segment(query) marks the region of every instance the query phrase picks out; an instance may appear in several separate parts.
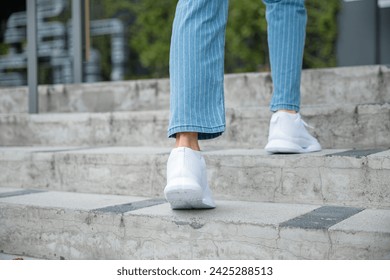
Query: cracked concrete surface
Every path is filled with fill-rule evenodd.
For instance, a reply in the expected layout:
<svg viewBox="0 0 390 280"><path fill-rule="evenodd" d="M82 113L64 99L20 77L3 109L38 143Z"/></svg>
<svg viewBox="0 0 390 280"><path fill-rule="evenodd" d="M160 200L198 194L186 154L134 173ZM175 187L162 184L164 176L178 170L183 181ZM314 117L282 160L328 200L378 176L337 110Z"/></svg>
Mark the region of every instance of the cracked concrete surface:
<svg viewBox="0 0 390 280"><path fill-rule="evenodd" d="M328 229L305 229L298 227L279 227L282 223L317 209L319 205L259 203L249 202L217 201L218 208L213 210L195 211L172 211L167 203L120 214L107 212L103 213L92 212L89 207L75 208L80 202L71 207L70 201L91 200L79 194L64 198L61 207L59 199L53 199L59 205L50 207L46 202L38 199L37 195L30 194L28 200L10 199L0 199L0 246L3 253L11 252L22 255L33 255L38 258L57 259L217 259L377 259L386 258L390 245L390 215L388 210L365 210L336 224ZM94 195L91 203L118 203L113 198L105 199L106 195ZM135 199L130 197L120 197L129 200ZM60 197L58 193L53 193L54 197Z"/></svg>
<svg viewBox="0 0 390 280"><path fill-rule="evenodd" d="M216 198L230 200L265 201L295 203L334 204L361 207L373 207L386 208L390 207L390 191L388 187L388 179L390 175L390 150L359 158L348 156L340 156L336 154L345 150L327 150L317 153L298 155L267 155L264 150L248 149L204 151L208 169L209 183ZM61 150L57 152L52 148L46 150L42 148L36 151L24 148L0 149L0 178L4 186L19 188L34 188L46 190L75 191L90 193L99 193L161 197L166 180L165 174L166 164L170 149L153 148L107 147L106 148L70 149L66 151Z"/></svg>

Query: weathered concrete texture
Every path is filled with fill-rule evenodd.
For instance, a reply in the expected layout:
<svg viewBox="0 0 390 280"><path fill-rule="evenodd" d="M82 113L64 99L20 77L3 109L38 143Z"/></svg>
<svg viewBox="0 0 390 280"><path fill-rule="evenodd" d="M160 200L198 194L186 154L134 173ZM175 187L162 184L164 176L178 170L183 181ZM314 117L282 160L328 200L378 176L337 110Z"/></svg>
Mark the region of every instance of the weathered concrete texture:
<svg viewBox="0 0 390 280"><path fill-rule="evenodd" d="M169 79L154 79L152 80L141 80L117 82L108 82L88 84L40 86L39 91L40 112L102 112L140 110L167 110L169 106ZM377 103L390 102L390 76L388 66L364 66L362 67L351 67L304 70L302 74L302 104L339 104L352 103L357 104L371 102ZM239 106L268 106L272 93L272 79L269 73L245 73L243 74L229 74L225 76L225 86L226 106L235 108ZM27 87L0 88L0 113L27 113L28 93Z"/></svg>
<svg viewBox="0 0 390 280"><path fill-rule="evenodd" d="M0 195L4 195L11 192L15 192L24 191L24 189L20 188L11 188L1 187L0 190Z"/></svg>
<svg viewBox="0 0 390 280"><path fill-rule="evenodd" d="M28 88L26 87L10 87L6 88L0 88L0 114L15 113L26 113L28 110Z"/></svg>
<svg viewBox="0 0 390 280"><path fill-rule="evenodd" d="M389 85L390 69L386 66L365 66L361 67L343 67L319 69L314 69L303 71L302 78L302 104L340 104L353 103L358 104L370 102L375 103L379 103L390 102L390 89Z"/></svg>
<svg viewBox="0 0 390 280"><path fill-rule="evenodd" d="M249 150L227 150L204 152L208 168L209 183L216 197L221 199L234 200L265 201L293 203L306 203L390 208L390 190L389 186L390 170L390 151L359 158L327 155L341 150L326 150L322 152L303 155L267 155L264 150ZM143 147L112 147L106 148L79 150L72 150L65 152L37 152L9 151L5 148L0 148L0 181L4 186L20 188L32 188L82 192L133 195L156 197L161 197L166 183L166 164L170 149L163 149Z"/></svg>
<svg viewBox="0 0 390 280"><path fill-rule="evenodd" d="M380 259L385 258L390 248L390 210L366 210L339 223L329 229L280 228L280 224L318 208L314 205L284 204L218 201L218 206L215 210L195 211L172 211L167 203L121 214L96 212L92 210L78 210L68 206L48 207L46 202L34 202L33 194L29 202L18 202L0 198L0 250L4 253L33 256L39 258L60 259ZM62 205L67 202L71 205L70 197L64 197ZM369 226L361 226L369 220Z"/></svg>
<svg viewBox="0 0 390 280"><path fill-rule="evenodd" d="M380 90L384 95L385 96L389 96L390 90L390 66L388 65L386 66L382 66L380 69L379 77L380 79L380 87L379 85ZM388 98L386 98L382 99L386 102L388 102Z"/></svg>
<svg viewBox="0 0 390 280"><path fill-rule="evenodd" d="M171 142L167 138L167 131L169 115L169 111L143 111L139 112L89 113L28 115L24 114L0 115L0 145L10 146L33 145L87 146L106 145L131 146L171 146ZM324 148L367 148L390 147L390 102L380 105L367 105L321 106L307 107L302 110L302 115L307 122L316 128L312 133L317 137ZM253 108L239 108L227 110L227 128L223 136L214 141L204 141L201 147L217 147L258 148L266 145L271 114L266 107L255 107Z"/></svg>
<svg viewBox="0 0 390 280"><path fill-rule="evenodd" d="M263 151L253 151L251 155L237 155L236 152L223 151L217 156L206 156L208 162L211 185L219 196L230 199L237 197L249 200L288 202L298 202L345 205L362 207L366 206L377 207L389 207L390 195L388 184L390 176L389 169L381 168L379 162L384 162L387 155L382 158L376 157L359 158L343 157L324 157L321 153L306 155L265 155Z"/></svg>
<svg viewBox="0 0 390 280"><path fill-rule="evenodd" d="M388 80L390 77L390 71L388 67L384 66L365 66L361 67L345 67L305 70L302 72L301 95L301 101L303 105L318 104L358 104L370 102L379 103L390 102L390 89ZM227 107L235 108L241 106L249 107L260 106L268 106L272 95L272 76L268 73L246 73L244 74L230 74L225 76L225 94Z"/></svg>
<svg viewBox="0 0 390 280"><path fill-rule="evenodd" d="M103 82L87 84L45 85L39 86L39 106L40 112L105 112L118 111L141 110L154 110L167 109L169 106L169 79L160 79L158 80L140 80L116 82ZM13 88L4 88L0 89L0 113L26 113L28 106L28 87L15 87Z"/></svg>
<svg viewBox="0 0 390 280"><path fill-rule="evenodd" d="M39 260L36 258L28 257L23 255L23 256L18 255L6 254L0 253L0 260L13 260L17 259L30 260Z"/></svg>
<svg viewBox="0 0 390 280"><path fill-rule="evenodd" d="M145 198L131 196L133 197L124 196L91 194L81 193L61 192L52 191L46 192L28 194L21 196L15 196L1 197L0 201L7 203L34 206L49 208L60 208L78 210L90 210L103 208L115 205L119 205L127 203L137 202L145 200Z"/></svg>
<svg viewBox="0 0 390 280"><path fill-rule="evenodd" d="M0 193L0 198L9 197L11 197L25 195L37 193L41 193L45 191L41 190L35 190L23 189L19 189L21 190L17 190L10 192Z"/></svg>
<svg viewBox="0 0 390 280"><path fill-rule="evenodd" d="M110 145L114 144L135 146L140 145L143 141L161 143L168 145L166 134L168 119L168 111L152 111L150 112L135 112L95 113L51 114L29 115L22 114L6 115L0 115L0 141L1 145L61 145L70 146L93 145Z"/></svg>
<svg viewBox="0 0 390 280"><path fill-rule="evenodd" d="M339 259L349 259L353 254L358 259L367 258L367 252L373 250L377 251L379 256L383 256L384 259L390 259L390 240L389 242L390 216L387 210L368 209L330 228L330 231L333 238L332 241L331 257ZM374 230L376 233L376 238L370 238L370 236Z"/></svg>
<svg viewBox="0 0 390 280"><path fill-rule="evenodd" d="M169 149L131 147L127 148L115 148L108 148L77 150L71 149L67 152L60 152L54 153L49 150L45 152L30 152L24 148L10 148L1 148L0 181L4 186L15 187L49 189L95 193L127 194L159 197L162 192L162 183L165 179L165 165L169 153Z"/></svg>

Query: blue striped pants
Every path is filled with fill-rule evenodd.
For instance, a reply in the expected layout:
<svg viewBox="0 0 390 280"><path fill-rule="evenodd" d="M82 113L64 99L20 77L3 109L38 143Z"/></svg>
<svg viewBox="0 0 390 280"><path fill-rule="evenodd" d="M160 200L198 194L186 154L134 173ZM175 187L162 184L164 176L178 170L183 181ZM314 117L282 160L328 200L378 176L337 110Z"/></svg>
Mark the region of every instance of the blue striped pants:
<svg viewBox="0 0 390 280"><path fill-rule="evenodd" d="M171 89L170 104L170 121L168 131L168 137L174 137L177 132L198 132L198 140L215 138L223 133L225 129L224 82L224 55L225 33L228 11L228 0L178 0L172 33L170 55L170 85ZM266 17L268 25L268 40L270 55L271 70L273 81L273 94L270 106L271 112L283 109L299 111L300 103L300 83L307 16L303 0L262 0L266 5Z"/></svg>

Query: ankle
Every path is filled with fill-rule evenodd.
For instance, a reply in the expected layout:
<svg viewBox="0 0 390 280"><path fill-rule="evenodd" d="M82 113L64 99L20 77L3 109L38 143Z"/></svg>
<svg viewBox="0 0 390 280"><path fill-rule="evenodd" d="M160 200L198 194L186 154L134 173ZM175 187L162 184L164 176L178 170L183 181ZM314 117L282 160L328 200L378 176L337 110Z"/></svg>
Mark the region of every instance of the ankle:
<svg viewBox="0 0 390 280"><path fill-rule="evenodd" d="M186 147L196 151L200 151L200 149L198 139L198 133L194 132L183 132L181 133L177 133L176 136L176 143L175 148L182 147Z"/></svg>
<svg viewBox="0 0 390 280"><path fill-rule="evenodd" d="M298 112L294 110L281 109L276 112L284 112L292 114L296 114Z"/></svg>

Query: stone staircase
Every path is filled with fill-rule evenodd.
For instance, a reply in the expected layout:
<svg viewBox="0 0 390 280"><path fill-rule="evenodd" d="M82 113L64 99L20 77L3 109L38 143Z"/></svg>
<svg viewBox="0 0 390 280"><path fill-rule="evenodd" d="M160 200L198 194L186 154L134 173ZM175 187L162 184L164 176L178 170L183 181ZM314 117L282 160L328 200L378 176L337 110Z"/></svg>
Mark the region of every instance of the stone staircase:
<svg viewBox="0 0 390 280"><path fill-rule="evenodd" d="M217 140L204 142L202 146L208 167L208 178L217 202L217 209L197 211L172 211L163 197L166 163L173 141L166 139L169 99L169 83L167 79L72 85L40 86L40 115L27 115L27 88L0 88L0 253L47 259L390 259L390 69L386 66L367 66L362 67L305 70L302 77L302 115L309 124L315 127L314 133L325 150L317 153L298 155L269 155L262 149L266 143L270 114L267 107L273 90L269 73L230 74L225 76L225 89L227 113L227 132Z"/></svg>

